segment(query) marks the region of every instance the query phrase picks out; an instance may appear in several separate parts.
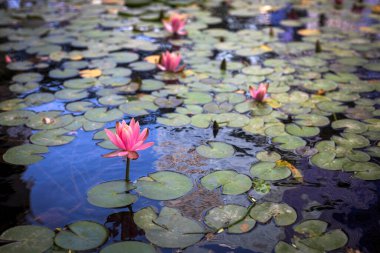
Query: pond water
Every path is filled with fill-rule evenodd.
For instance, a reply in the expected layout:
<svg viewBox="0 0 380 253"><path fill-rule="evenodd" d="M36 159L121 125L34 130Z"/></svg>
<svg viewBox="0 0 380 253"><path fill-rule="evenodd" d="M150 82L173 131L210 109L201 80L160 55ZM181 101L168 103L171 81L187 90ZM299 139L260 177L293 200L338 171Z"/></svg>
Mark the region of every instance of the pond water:
<svg viewBox="0 0 380 253"><path fill-rule="evenodd" d="M378 1L220 0L199 1L185 0L150 1L146 0L120 1L76 1L3 2L0 11L0 152L2 157L0 175L0 252L109 252L324 252L369 253L380 252L380 204L379 199L380 181L380 95L380 6ZM130 184L125 181L126 161L120 157L106 158L101 156L116 149L103 130L115 128L115 123L124 120L128 123L133 118L150 131L147 141L155 143L152 147L138 152L140 157L130 163ZM160 54L167 51L181 53L184 71L161 71L155 64L164 60ZM161 20L170 17L174 12L184 14L178 18L185 23L186 35L174 35L164 29ZM270 84L263 102L249 94L250 85L257 88L261 82Z"/></svg>

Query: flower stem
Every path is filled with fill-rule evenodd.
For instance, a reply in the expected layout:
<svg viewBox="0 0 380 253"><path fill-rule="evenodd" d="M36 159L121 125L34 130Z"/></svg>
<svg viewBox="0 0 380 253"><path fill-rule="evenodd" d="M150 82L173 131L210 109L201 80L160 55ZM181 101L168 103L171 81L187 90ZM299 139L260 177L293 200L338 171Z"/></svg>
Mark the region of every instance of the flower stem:
<svg viewBox="0 0 380 253"><path fill-rule="evenodd" d="M129 173L130 175L130 158L127 158L126 165L126 181L129 182L130 182Z"/></svg>

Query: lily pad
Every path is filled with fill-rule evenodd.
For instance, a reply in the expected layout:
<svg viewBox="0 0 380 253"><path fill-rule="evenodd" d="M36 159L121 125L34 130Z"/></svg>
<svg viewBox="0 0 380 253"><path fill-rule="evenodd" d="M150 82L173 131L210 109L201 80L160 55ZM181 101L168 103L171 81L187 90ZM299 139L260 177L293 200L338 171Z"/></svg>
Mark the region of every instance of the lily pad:
<svg viewBox="0 0 380 253"><path fill-rule="evenodd" d="M86 112L84 115L85 118L91 121L103 123L108 122L110 122L122 119L123 118L123 114L122 111L119 110L115 108L116 109L107 110L107 108L95 108L87 111Z"/></svg>
<svg viewBox="0 0 380 253"><path fill-rule="evenodd" d="M26 124L24 123L28 122L29 118L35 115L35 113L31 111L17 110L13 110L15 111L9 111L0 113L0 125L7 126L16 126Z"/></svg>
<svg viewBox="0 0 380 253"><path fill-rule="evenodd" d="M109 234L107 228L97 223L88 221L78 221L67 226L67 229L59 232L55 238L55 244L62 248L76 251L93 249L98 247L104 243L107 239Z"/></svg>
<svg viewBox="0 0 380 253"><path fill-rule="evenodd" d="M9 149L4 153L3 157L4 161L5 161L12 164L21 165L29 165L37 162L43 159L43 157L38 154L46 153L48 152L48 148L43 146L31 144L24 144L22 145L13 147Z"/></svg>
<svg viewBox="0 0 380 253"><path fill-rule="evenodd" d="M153 246L148 244L136 241L126 241L122 242L114 243L104 248L99 252L102 253L126 253L124 252L133 253L155 253L157 252Z"/></svg>
<svg viewBox="0 0 380 253"><path fill-rule="evenodd" d="M47 228L39 226L27 225L22 225L11 228L7 230L0 235L0 240L8 241L11 242L0 247L0 253L42 253L48 250L53 244L55 235L53 231Z"/></svg>
<svg viewBox="0 0 380 253"><path fill-rule="evenodd" d="M231 145L221 142L208 142L207 145L202 145L197 147L196 150L201 156L208 158L225 158L232 157L235 152L235 149Z"/></svg>
<svg viewBox="0 0 380 253"><path fill-rule="evenodd" d="M174 172L168 171L160 171L153 173L149 174L149 176L138 179L136 184L137 188L136 191L144 197L156 200L167 200L176 199L183 196L187 193L193 188L193 184L190 178L182 174Z"/></svg>
<svg viewBox="0 0 380 253"><path fill-rule="evenodd" d="M145 235L150 242L158 246L165 248L185 248L198 242L203 237L205 232L203 227L198 222L183 216L178 210L171 208L163 207L158 217L156 213L150 206L135 213L134 220L137 225L145 231Z"/></svg>
<svg viewBox="0 0 380 253"><path fill-rule="evenodd" d="M250 172L253 177L257 177L264 180L281 180L286 178L290 176L291 175L291 171L285 166L277 166L276 163L272 162L260 162L255 164L251 167Z"/></svg>
<svg viewBox="0 0 380 253"><path fill-rule="evenodd" d="M216 171L204 176L201 180L202 185L209 190L213 190L217 188L222 187L222 194L235 195L241 194L248 191L252 187L252 182L250 178L244 174L240 174L232 170L225 170L221 171Z"/></svg>
<svg viewBox="0 0 380 253"><path fill-rule="evenodd" d="M243 230L235 230L238 223L248 215L248 211L246 207L241 206L232 204L228 204L230 205L225 205L213 208L207 212L204 219L206 224L210 227L217 231L223 228L228 228L228 232L234 232L241 233L250 231L254 226L256 222L252 219L248 217L245 223L241 223L247 225L245 228L243 224Z"/></svg>
<svg viewBox="0 0 380 253"><path fill-rule="evenodd" d="M281 226L287 226L294 223L297 218L297 214L295 209L284 203L265 202L258 204L252 208L250 212L250 216L257 221L263 223L268 222L273 216L276 225Z"/></svg>
<svg viewBox="0 0 380 253"><path fill-rule="evenodd" d="M91 204L99 207L110 208L117 208L127 206L137 201L137 196L128 193L136 188L132 183L129 183L124 180L120 180L118 181L113 181L102 183L91 188L87 193L87 199Z"/></svg>

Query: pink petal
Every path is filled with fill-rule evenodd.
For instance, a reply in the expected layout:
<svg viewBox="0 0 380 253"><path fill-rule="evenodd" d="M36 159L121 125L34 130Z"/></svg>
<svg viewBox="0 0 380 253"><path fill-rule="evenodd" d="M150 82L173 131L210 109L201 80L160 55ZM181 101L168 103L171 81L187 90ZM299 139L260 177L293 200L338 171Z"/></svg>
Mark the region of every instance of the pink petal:
<svg viewBox="0 0 380 253"><path fill-rule="evenodd" d="M135 160L139 158L139 156L137 152L135 152L131 151L133 152L128 152L127 157L130 159Z"/></svg>
<svg viewBox="0 0 380 253"><path fill-rule="evenodd" d="M136 150L137 151L144 150L154 145L154 142L149 142L145 143L139 146Z"/></svg>
<svg viewBox="0 0 380 253"><path fill-rule="evenodd" d="M109 139L113 144L119 148L124 149L124 147L123 143L119 137L119 136L115 134L111 131L107 129L104 129L105 132Z"/></svg>
<svg viewBox="0 0 380 253"><path fill-rule="evenodd" d="M117 157L121 156L120 154L125 152L126 151L117 150L115 151L113 151L109 153L102 155L102 157L107 158Z"/></svg>
<svg viewBox="0 0 380 253"><path fill-rule="evenodd" d="M165 28L168 32L173 33L173 29L171 23L168 21L163 21L163 24Z"/></svg>
<svg viewBox="0 0 380 253"><path fill-rule="evenodd" d="M146 128L139 134L138 141L145 141L147 138L149 134L149 130Z"/></svg>

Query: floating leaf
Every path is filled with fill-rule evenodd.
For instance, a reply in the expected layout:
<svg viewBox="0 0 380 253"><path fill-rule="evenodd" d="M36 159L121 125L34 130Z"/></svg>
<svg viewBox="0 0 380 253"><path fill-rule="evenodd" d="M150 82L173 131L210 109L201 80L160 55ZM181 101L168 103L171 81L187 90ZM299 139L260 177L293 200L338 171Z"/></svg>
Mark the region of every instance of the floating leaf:
<svg viewBox="0 0 380 253"><path fill-rule="evenodd" d="M53 245L55 236L54 232L47 228L39 226L27 225L22 225L11 228L7 230L0 235L0 240L9 241L9 243L4 245L0 246L0 253L42 253L46 251Z"/></svg>
<svg viewBox="0 0 380 253"><path fill-rule="evenodd" d="M106 122L110 122L122 119L123 118L123 114L121 110L115 109L107 110L107 108L95 108L87 111L86 112L84 115L85 118L91 121L103 123Z"/></svg>
<svg viewBox="0 0 380 253"><path fill-rule="evenodd" d="M202 185L209 190L213 190L217 188L222 187L223 194L236 195L241 194L248 191L252 187L252 182L250 178L244 174L240 174L234 171L230 170L225 170L221 171L216 171L204 176L201 180Z"/></svg>
<svg viewBox="0 0 380 253"><path fill-rule="evenodd" d="M230 205L225 205L213 208L207 212L204 219L206 224L210 227L217 231L223 228L228 228L228 232L232 232L229 227L231 226L233 232L243 233L243 231L247 232L253 228L256 222L248 217L245 223L237 223L246 217L248 212L247 208L239 205L229 204ZM248 227L244 229L244 225L242 229L238 229L237 224L241 225L247 223Z"/></svg>
<svg viewBox="0 0 380 253"><path fill-rule="evenodd" d="M29 119L31 117L35 115L35 113L31 111L27 111L15 110L13 111L9 111L0 113L0 125L7 126L16 126L25 124Z"/></svg>
<svg viewBox="0 0 380 253"><path fill-rule="evenodd" d="M99 252L102 253L122 253L126 252L131 253L155 253L157 252L153 246L148 244L136 241L126 241L122 242L114 243L104 248Z"/></svg>
<svg viewBox="0 0 380 253"><path fill-rule="evenodd" d="M198 153L204 157L209 158L226 158L231 157L235 153L235 149L230 145L225 143L219 142L208 142L207 145L202 145L197 147L196 150Z"/></svg>
<svg viewBox="0 0 380 253"><path fill-rule="evenodd" d="M268 202L257 204L251 209L250 214L251 217L259 222L264 223L268 222L273 216L275 223L279 226L287 226L294 223L297 218L297 214L295 210L287 204Z"/></svg>
<svg viewBox="0 0 380 253"><path fill-rule="evenodd" d="M55 238L55 244L62 248L76 251L93 249L98 247L104 243L107 239L109 234L107 228L97 223L88 221L78 221L67 226L67 229L59 232Z"/></svg>
<svg viewBox="0 0 380 253"><path fill-rule="evenodd" d="M277 166L277 164L273 162L260 162L255 164L251 167L250 172L253 177L257 177L264 180L279 180L284 179L290 176L291 175L291 171L285 166Z"/></svg>
<svg viewBox="0 0 380 253"><path fill-rule="evenodd" d="M13 147L9 149L4 153L3 157L4 161L5 161L12 164L21 165L27 165L35 163L43 159L43 157L37 154L46 153L48 152L48 148L43 146L31 144L24 144L22 145Z"/></svg>
<svg viewBox="0 0 380 253"><path fill-rule="evenodd" d="M178 198L185 195L187 193L193 188L193 184L190 178L182 174L174 172L168 171L161 171L159 172L152 173L148 175L150 176L139 178L136 184L137 188L136 191L144 197L156 200L169 200Z"/></svg>
<svg viewBox="0 0 380 253"><path fill-rule="evenodd" d="M205 234L203 227L194 220L184 217L178 210L171 208L163 207L159 215L159 217L151 207L147 207L135 213L134 220L137 225L144 230L147 238L151 243L164 248L185 248L198 242Z"/></svg>
<svg viewBox="0 0 380 253"><path fill-rule="evenodd" d="M124 180L120 180L118 181L112 181L99 184L91 188L87 193L87 200L93 205L101 207L110 208L115 208L127 206L137 201L137 197L129 193L132 190L136 188L132 183L129 183Z"/></svg>

